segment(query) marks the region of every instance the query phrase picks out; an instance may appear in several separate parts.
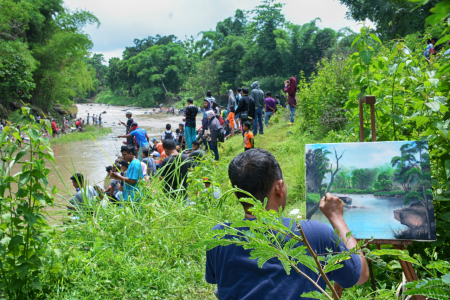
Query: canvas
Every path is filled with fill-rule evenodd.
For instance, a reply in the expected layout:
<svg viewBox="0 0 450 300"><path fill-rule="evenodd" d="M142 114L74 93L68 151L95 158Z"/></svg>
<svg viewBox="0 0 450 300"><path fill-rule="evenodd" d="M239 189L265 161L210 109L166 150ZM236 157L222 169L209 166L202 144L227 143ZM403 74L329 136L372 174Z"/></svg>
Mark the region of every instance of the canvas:
<svg viewBox="0 0 450 300"><path fill-rule="evenodd" d="M357 239L385 239L436 240L436 231L433 201L431 189L430 161L427 141L408 141L406 142L378 142L327 144L308 144L305 151L307 219L311 219L330 224L318 207L319 200L328 192L339 197L344 203L344 218L350 230Z"/></svg>

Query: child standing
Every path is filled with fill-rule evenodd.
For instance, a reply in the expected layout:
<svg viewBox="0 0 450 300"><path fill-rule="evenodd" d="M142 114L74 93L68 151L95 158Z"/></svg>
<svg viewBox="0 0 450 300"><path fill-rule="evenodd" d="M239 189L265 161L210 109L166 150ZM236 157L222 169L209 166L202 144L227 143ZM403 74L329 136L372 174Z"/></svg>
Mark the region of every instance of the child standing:
<svg viewBox="0 0 450 300"><path fill-rule="evenodd" d="M235 135L234 134L234 124L235 114L235 110L234 106L229 108L230 111L228 115L227 119L229 122L229 124L231 128L231 136Z"/></svg>
<svg viewBox="0 0 450 300"><path fill-rule="evenodd" d="M246 121L243 125L244 137L244 145L245 151L254 148L254 138L253 134L250 130L250 126L251 126L250 122Z"/></svg>

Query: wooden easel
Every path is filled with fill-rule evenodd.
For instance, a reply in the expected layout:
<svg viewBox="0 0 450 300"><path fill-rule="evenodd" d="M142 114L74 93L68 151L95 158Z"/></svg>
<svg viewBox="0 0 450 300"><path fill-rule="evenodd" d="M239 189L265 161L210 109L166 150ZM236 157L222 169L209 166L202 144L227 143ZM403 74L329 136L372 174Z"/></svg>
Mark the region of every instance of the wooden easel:
<svg viewBox="0 0 450 300"><path fill-rule="evenodd" d="M360 142L364 142L364 122L363 107L364 103L370 105L371 119L371 125L372 141L376 141L375 116L375 108L374 106L376 102L375 96L365 96L359 100L360 133ZM404 250L406 245L411 245L413 241L409 240L393 240L378 239L368 242L368 244L375 244L378 250L382 244L388 245L393 245L394 249ZM410 261L408 262L401 260L399 260L401 266L404 274L407 281L410 282L418 280L417 276ZM373 291L376 291L376 284L373 271L373 266L371 261L367 261L368 265L372 287ZM335 282L335 288L340 298L344 289ZM414 296L414 299L419 300L424 300L427 299L423 296Z"/></svg>

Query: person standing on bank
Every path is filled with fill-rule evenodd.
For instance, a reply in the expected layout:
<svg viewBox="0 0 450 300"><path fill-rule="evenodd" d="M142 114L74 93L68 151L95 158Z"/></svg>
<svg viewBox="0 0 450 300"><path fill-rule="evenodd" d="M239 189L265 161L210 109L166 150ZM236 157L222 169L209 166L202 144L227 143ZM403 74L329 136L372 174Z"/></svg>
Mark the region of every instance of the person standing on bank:
<svg viewBox="0 0 450 300"><path fill-rule="evenodd" d="M269 121L271 116L276 112L276 101L271 96L271 92L269 91L267 92L266 93L265 106L266 111L265 112L265 125L269 125Z"/></svg>
<svg viewBox="0 0 450 300"><path fill-rule="evenodd" d="M135 156L135 149L131 147L127 146L122 146L121 149L122 156L125 161L130 162L127 170L126 177L121 175L117 173L112 170L110 172L110 178L126 182L123 189L123 197L124 201L137 201L140 195L136 195L137 190L136 186L139 180L143 180L144 176L142 168L141 163Z"/></svg>
<svg viewBox="0 0 450 300"><path fill-rule="evenodd" d="M120 123L126 126L126 130L125 134L128 135L131 131L131 126L133 123L132 115L131 111L127 111L126 113L127 123L120 121ZM127 145L131 147L132 146L134 146L134 141L133 137L129 137L131 138L127 138Z"/></svg>
<svg viewBox="0 0 450 300"><path fill-rule="evenodd" d="M255 106L254 125L253 132L254 136L256 136L258 132L258 126L259 128L259 133L263 135L263 121L262 117L263 111L265 105L265 101L264 92L260 89L258 80L257 82L256 80L251 86L252 90L251 92L251 96L254 100Z"/></svg>
<svg viewBox="0 0 450 300"><path fill-rule="evenodd" d="M235 101L236 102L234 94L232 90L230 89L227 94L228 96L228 100L227 111L228 115L230 112L230 108L233 107L234 109L235 105Z"/></svg>
<svg viewBox="0 0 450 300"><path fill-rule="evenodd" d="M208 123L207 125L211 135L211 141L208 141L208 146L209 150L213 151L215 156L215 160L217 161L219 160L218 143L219 134L222 134L221 130L223 130L222 126L221 125L214 112L214 111L211 110L207 112Z"/></svg>
<svg viewBox="0 0 450 300"><path fill-rule="evenodd" d="M187 106L185 112L186 121L185 126L185 131L186 145L188 150L192 150L192 142L196 140L196 117L198 112L197 108L193 105L193 100L194 99L190 98L187 101Z"/></svg>
<svg viewBox="0 0 450 300"><path fill-rule="evenodd" d="M240 114L241 124L242 124L247 121L248 121L252 124L253 124L253 120L255 117L255 103L254 99L250 96L248 94L248 88L244 87L245 88L242 88L243 97L239 100L239 105L236 111L236 115Z"/></svg>
<svg viewBox="0 0 450 300"><path fill-rule="evenodd" d="M138 124L134 121L131 126L131 131L129 134L121 136L116 136L119 138L131 138L129 137L136 139L137 144L139 148L139 156L138 156L141 161L142 157L142 152L144 151L148 151L149 147L149 137L147 133L144 129L138 127Z"/></svg>
<svg viewBox="0 0 450 300"><path fill-rule="evenodd" d="M286 80L284 83L285 83L285 87L284 91L289 94L288 95L288 103L291 114L290 121L289 125L293 125L294 121L295 109L297 105L296 95L297 87L297 82L295 77L291 77L289 81Z"/></svg>

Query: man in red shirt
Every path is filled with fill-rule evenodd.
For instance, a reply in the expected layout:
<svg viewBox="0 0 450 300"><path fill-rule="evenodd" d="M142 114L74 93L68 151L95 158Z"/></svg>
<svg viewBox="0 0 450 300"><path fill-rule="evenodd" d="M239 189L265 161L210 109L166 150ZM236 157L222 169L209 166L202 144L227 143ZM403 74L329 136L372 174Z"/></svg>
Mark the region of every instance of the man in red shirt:
<svg viewBox="0 0 450 300"><path fill-rule="evenodd" d="M57 125L56 124L55 119L52 119L51 125L52 129L52 134L53 138L55 138L58 131Z"/></svg>

